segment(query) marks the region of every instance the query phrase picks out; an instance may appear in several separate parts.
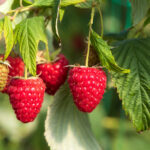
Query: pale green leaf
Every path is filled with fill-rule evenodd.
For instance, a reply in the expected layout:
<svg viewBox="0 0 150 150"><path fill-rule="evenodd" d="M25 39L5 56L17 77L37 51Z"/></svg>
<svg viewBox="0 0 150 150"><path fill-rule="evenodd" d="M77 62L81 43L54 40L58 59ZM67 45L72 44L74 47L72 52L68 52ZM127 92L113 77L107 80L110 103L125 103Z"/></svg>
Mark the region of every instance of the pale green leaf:
<svg viewBox="0 0 150 150"><path fill-rule="evenodd" d="M49 146L50 146L51 150L101 150L100 146L99 145L95 139L91 130L87 114L78 111L74 103L67 83L57 92L52 103L49 107L46 120L45 131L45 136Z"/></svg>
<svg viewBox="0 0 150 150"><path fill-rule="evenodd" d="M4 60L7 59L7 58L9 55L13 47L14 43L14 37L13 32L12 23L9 17L7 16L5 16L4 21L4 35L6 47L5 55L4 56Z"/></svg>
<svg viewBox="0 0 150 150"><path fill-rule="evenodd" d="M141 21L145 16L147 14L148 10L150 7L150 1L148 0L130 0L132 7L132 12L133 24L135 25Z"/></svg>
<svg viewBox="0 0 150 150"><path fill-rule="evenodd" d="M34 4L32 5L35 6L40 6L38 7L45 6L51 6L52 7L55 1L53 0L36 0ZM61 0L61 6L64 7L71 5L73 5L86 1L84 0Z"/></svg>
<svg viewBox="0 0 150 150"><path fill-rule="evenodd" d="M150 38L146 38L148 39L133 39L125 41L118 43L118 47L112 50L113 53L116 59L116 60L121 67L128 68L132 71L128 74L112 73L112 78L119 94L120 99L122 99L122 103L126 113L130 118L135 126L137 131L141 131L146 130L150 128L150 68L150 52L149 54L150 46Z"/></svg>
<svg viewBox="0 0 150 150"><path fill-rule="evenodd" d="M110 71L125 73L129 73L130 71L128 69L124 69L118 66L114 58L114 57L111 52L110 47L107 43L107 42L102 39L97 33L92 30L91 35L91 45L94 47L94 51L95 49L97 53L100 60L101 65L106 68Z"/></svg>
<svg viewBox="0 0 150 150"><path fill-rule="evenodd" d="M44 18L42 17L35 17L27 19L26 19L21 22L21 23L16 26L15 33L15 42L18 42L19 44L20 52L24 61L24 62L29 70L29 72L35 76L36 74L36 55L38 48L39 41L43 41L47 46L47 41L45 33L44 20Z"/></svg>

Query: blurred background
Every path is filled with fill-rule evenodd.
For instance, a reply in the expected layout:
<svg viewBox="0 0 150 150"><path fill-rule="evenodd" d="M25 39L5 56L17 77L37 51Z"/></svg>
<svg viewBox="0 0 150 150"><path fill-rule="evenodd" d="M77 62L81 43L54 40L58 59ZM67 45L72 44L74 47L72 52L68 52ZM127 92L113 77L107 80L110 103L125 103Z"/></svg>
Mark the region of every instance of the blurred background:
<svg viewBox="0 0 150 150"><path fill-rule="evenodd" d="M132 123L126 118L123 110L121 106L121 100L119 100L116 90L112 86L109 75L108 76L108 85L103 99L101 103L97 109L89 115L90 120L93 131L97 140L100 144L104 150L150 150L150 132L137 133L133 127ZM24 125L17 120L9 102L8 95L0 93L0 150L50 150L44 138L44 122L46 117L47 107L52 101L53 97L46 95L45 94L45 98L41 113L38 116L35 122ZM85 42L88 30L88 24L90 16L90 11L85 9L85 10L72 7L68 7L65 13L64 18L60 25L59 30L62 41L63 48L63 52L67 57L70 61L70 64L80 63L82 64L84 63L83 58L86 49ZM119 33L132 26L131 17L131 6L128 0L107 0L105 4L102 8L104 20L104 33L107 34ZM94 29L100 34L100 23L99 14L97 13L95 17L94 25ZM3 49L3 40L0 44L0 49ZM51 36L49 33L49 40L51 40ZM3 0L1 0L1 5Z"/></svg>

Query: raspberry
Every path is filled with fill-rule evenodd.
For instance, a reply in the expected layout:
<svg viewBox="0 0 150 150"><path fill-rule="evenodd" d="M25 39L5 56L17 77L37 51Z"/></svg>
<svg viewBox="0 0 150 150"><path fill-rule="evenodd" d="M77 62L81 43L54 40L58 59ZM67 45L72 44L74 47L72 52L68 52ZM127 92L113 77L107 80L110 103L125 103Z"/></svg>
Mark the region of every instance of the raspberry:
<svg viewBox="0 0 150 150"><path fill-rule="evenodd" d="M17 119L24 123L32 122L36 117L40 110L43 100L45 89L45 85L42 79L38 78L22 79L17 78L13 78L10 83L9 87L8 88L8 92L10 100L10 102L16 114Z"/></svg>
<svg viewBox="0 0 150 150"><path fill-rule="evenodd" d="M79 110L85 112L91 112L94 110L101 100L103 96L106 86L106 76L105 72L101 69L86 67L74 67L71 71L70 69L68 82L73 96L74 102Z"/></svg>
<svg viewBox="0 0 150 150"><path fill-rule="evenodd" d="M9 70L7 65L1 62L0 63L0 91L4 91L3 90L5 87L7 83L8 76Z"/></svg>
<svg viewBox="0 0 150 150"><path fill-rule="evenodd" d="M67 65L68 65L68 61L64 55L60 54L59 57L59 59L52 63L48 63L40 64L37 65L37 74L39 74L41 78L42 78L46 85L46 92L51 95L54 95L59 88L65 81L67 77L68 71L68 67L64 67Z"/></svg>
<svg viewBox="0 0 150 150"><path fill-rule="evenodd" d="M22 77L24 74L24 63L20 57L14 57L8 56L7 60L8 60L10 65L9 70L9 75L7 83L3 91L1 92L6 93L7 93L8 86L12 77L17 77L15 76L20 77ZM4 55L0 56L2 58L5 56L2 56Z"/></svg>

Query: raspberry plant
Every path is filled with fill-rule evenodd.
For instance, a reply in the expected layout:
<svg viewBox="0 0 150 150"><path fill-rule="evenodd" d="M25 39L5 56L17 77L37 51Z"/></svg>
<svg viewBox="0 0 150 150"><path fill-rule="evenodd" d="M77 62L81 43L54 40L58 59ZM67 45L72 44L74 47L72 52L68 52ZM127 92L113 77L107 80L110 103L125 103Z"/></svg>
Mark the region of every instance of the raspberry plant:
<svg viewBox="0 0 150 150"><path fill-rule="evenodd" d="M7 9L3 0L0 3L1 7L0 8L0 40L5 39L5 51L0 62L1 69L0 72L0 84L1 91L4 89L7 83L9 71L14 68L8 69L9 64L6 63L12 53L18 53L24 62L25 68L24 78L15 79L9 78L10 82L8 86L8 92L10 96L10 101L16 113L18 119L24 122L28 122L33 121L40 110L39 106L37 111L33 111L28 104L35 105L39 95L38 90L35 94L30 91L27 92L26 87L32 89L33 85L31 79L41 80L37 78L37 74L42 77L42 73L38 70L40 65L46 67L42 64L38 64L38 53L40 53L40 46L43 45L44 57L41 59L49 63L44 75L48 93L54 95L54 99L48 109L47 117L45 123L45 137L49 145L52 150L100 150L101 148L95 139L91 130L87 114L79 111L90 112L98 105L104 93L105 86L96 86L100 89L96 89L91 83L91 90L97 90L94 94L89 90L87 84L81 87L82 82L76 81L80 75L78 72L78 77L70 73L69 78L70 90L67 82L63 85L62 85L65 81L69 67L77 68L81 68L84 70L95 70L103 72L103 68L110 75L113 82L114 87L116 87L124 109L126 114L132 122L137 132L148 130L150 127L150 73L149 68L150 64L149 59L150 59L149 48L150 50L149 27L150 19L149 10L150 2L147 0L131 0L133 25L122 34L104 35L103 17L103 13L101 9L105 1L99 0L14 0ZM49 46L47 31L48 27L52 30L51 34L56 42L59 49L62 49L62 40L59 34L59 30L61 30L60 24L63 19L66 9L69 5L82 9L89 9L91 12L89 23L89 29L86 44L87 42L85 64L76 65L72 64L68 67L68 61L60 70L50 67L56 72L51 74L47 70L51 64L59 62L57 58L59 50L54 50L52 54L49 51L50 47L54 47L52 41ZM90 54L91 49L95 51L99 59L96 65L100 63L100 66L89 66ZM99 13L101 26L99 34L95 31L93 25L95 17L95 13ZM46 76L58 80L62 78L61 85L49 85ZM43 95L45 86L42 80L42 83L43 89L41 89L42 97L40 97L40 107L43 100ZM96 102L93 102L93 95L102 89L102 93L96 97ZM86 74L81 71L86 79L86 84L91 79L91 75L86 78ZM53 86L57 87L54 92L50 91ZM88 99L88 109L86 110L87 105L84 98ZM19 84L24 87L23 91L20 90ZM88 89L87 93L82 92L85 88ZM25 94L22 101L22 92L24 92ZM26 108L31 111L23 112ZM33 94L38 97L29 97ZM96 80L96 84L102 84L97 81L99 80ZM100 81L104 76L98 78ZM41 86L37 84L37 89ZM80 95L76 92L80 90ZM65 75L62 74L65 69ZM94 79L97 79L95 73ZM29 82L28 86L24 85ZM78 106L79 110L77 108L74 103ZM2 80L4 76L6 80ZM59 75L56 73L61 72ZM87 95L90 93L89 98Z"/></svg>

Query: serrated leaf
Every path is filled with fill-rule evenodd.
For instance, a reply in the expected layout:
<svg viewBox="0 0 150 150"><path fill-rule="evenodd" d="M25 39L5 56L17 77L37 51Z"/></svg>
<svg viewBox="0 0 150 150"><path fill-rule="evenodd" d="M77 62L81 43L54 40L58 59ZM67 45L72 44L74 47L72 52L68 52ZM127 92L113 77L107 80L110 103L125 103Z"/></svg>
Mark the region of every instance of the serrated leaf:
<svg viewBox="0 0 150 150"><path fill-rule="evenodd" d="M141 0L143 1L139 0L130 0L132 7L132 11L133 25L135 25L139 23L145 16L146 15L148 10L150 7L150 1L148 0Z"/></svg>
<svg viewBox="0 0 150 150"><path fill-rule="evenodd" d="M1 36L3 31L4 24L4 20L2 19L0 19L0 38L1 40Z"/></svg>
<svg viewBox="0 0 150 150"><path fill-rule="evenodd" d="M127 69L122 68L118 66L114 58L114 57L111 52L110 47L107 43L107 42L102 39L97 33L92 30L91 35L91 45L94 47L94 51L95 49L97 53L100 60L102 66L106 68L110 71L125 73L128 73L131 72Z"/></svg>
<svg viewBox="0 0 150 150"><path fill-rule="evenodd" d="M118 48L113 49L112 51L119 65L123 67L128 68L132 71L130 72L132 73L128 74L112 73L112 77L114 81L116 87L119 94L120 99L122 99L122 103L126 113L130 118L135 126L137 131L141 131L146 130L150 128L150 69L149 71L150 63L150 55L149 51L150 47L150 38L146 38L148 39L133 39L125 41L122 42L118 44Z"/></svg>
<svg viewBox="0 0 150 150"><path fill-rule="evenodd" d="M48 143L51 148L51 150L101 150L100 146L99 145L96 141L91 130L87 114L78 111L73 102L71 94L67 83L56 93L56 94L53 102L48 109L48 112L45 124L45 136Z"/></svg>
<svg viewBox="0 0 150 150"><path fill-rule="evenodd" d="M9 17L7 16L5 16L4 21L4 35L6 47L5 55L4 56L4 60L6 60L10 53L13 47L14 43L14 37L13 32L12 23Z"/></svg>
<svg viewBox="0 0 150 150"><path fill-rule="evenodd" d="M56 0L36 0L34 4L32 5L35 6L39 6L37 7L46 6L51 6L52 7L55 1ZM61 7L65 7L70 5L74 5L85 1L86 0L61 0Z"/></svg>
<svg viewBox="0 0 150 150"><path fill-rule="evenodd" d="M30 73L35 76L36 74L36 55L38 48L39 41L43 41L47 46L47 41L45 33L44 21L44 17L32 17L34 18L29 18L24 20L19 24L16 26L15 31L15 42L18 42L19 44L20 52L24 62L25 63L27 68L28 68Z"/></svg>
<svg viewBox="0 0 150 150"><path fill-rule="evenodd" d="M58 25L59 15L59 11L61 0L55 0L53 4L52 13L52 30L56 39L59 41L60 39L58 29Z"/></svg>

